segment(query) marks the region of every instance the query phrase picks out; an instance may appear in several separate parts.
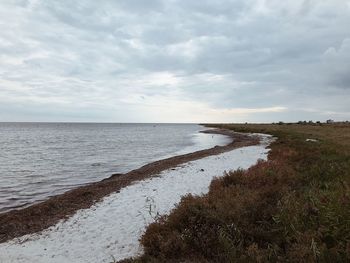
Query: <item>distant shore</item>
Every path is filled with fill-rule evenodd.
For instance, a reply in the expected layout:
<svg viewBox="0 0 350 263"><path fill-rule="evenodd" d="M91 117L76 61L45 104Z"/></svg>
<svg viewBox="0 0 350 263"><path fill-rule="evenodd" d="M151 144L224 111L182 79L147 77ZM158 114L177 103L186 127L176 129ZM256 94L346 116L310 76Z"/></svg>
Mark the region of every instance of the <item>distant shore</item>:
<svg viewBox="0 0 350 263"><path fill-rule="evenodd" d="M89 208L104 197L114 192L118 192L123 188L137 181L143 180L166 170L187 162L203 158L211 155L215 155L238 148L246 146L255 145L259 143L258 137L240 133L236 133L225 129L211 129L202 132L206 133L227 135L233 139L227 146L217 146L210 149L198 151L192 153L176 156L148 164L124 174L114 174L110 177L99 182L89 184L69 191L65 193L51 198L41 203L33 205L23 209L10 211L0 215L0 243L28 234L38 232L56 224L61 220L69 217L74 214L77 210Z"/></svg>

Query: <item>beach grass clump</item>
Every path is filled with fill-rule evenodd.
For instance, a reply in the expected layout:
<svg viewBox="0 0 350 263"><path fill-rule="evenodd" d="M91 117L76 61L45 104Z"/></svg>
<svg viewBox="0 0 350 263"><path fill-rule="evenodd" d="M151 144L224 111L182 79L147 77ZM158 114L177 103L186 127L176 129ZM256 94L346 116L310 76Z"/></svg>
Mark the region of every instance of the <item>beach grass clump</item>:
<svg viewBox="0 0 350 263"><path fill-rule="evenodd" d="M350 262L350 146L350 126L325 125L321 126L293 125L225 125L224 128L230 128L238 131L263 132L272 134L279 139L271 145L268 161L260 161L248 170L238 170L217 178L211 183L209 193L203 196L194 196L190 195L183 197L181 202L170 215L161 217L154 223L150 225L141 240L144 250L144 255L129 262ZM317 141L307 141L311 137Z"/></svg>

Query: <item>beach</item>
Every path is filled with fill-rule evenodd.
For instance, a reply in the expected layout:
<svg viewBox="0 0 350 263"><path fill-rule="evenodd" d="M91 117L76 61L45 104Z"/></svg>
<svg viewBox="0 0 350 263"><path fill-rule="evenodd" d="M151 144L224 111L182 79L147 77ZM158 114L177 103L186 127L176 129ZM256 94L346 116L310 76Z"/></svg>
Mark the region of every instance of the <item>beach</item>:
<svg viewBox="0 0 350 263"><path fill-rule="evenodd" d="M148 224L152 222L159 216L170 212L185 194L201 195L207 192L210 182L214 177L223 175L225 171L234 170L240 168L246 169L253 165L260 159L266 159L268 151L267 146L272 138L260 135L260 144L237 148L237 140L234 148L232 144L219 149L213 149L209 152L203 152L172 158L141 168L145 172L153 175L146 179L129 181L127 186L113 191L99 202L86 209L80 209L71 217L67 220L60 220L49 228L39 233L25 235L7 242L0 244L0 262L109 262L135 256L142 252L138 241ZM73 193L78 190L74 190L64 197L71 198ZM121 179L117 175L108 180ZM33 210L41 207L37 205L29 209ZM258 135L248 137L256 139ZM240 138L242 146L244 140Z"/></svg>
<svg viewBox="0 0 350 263"><path fill-rule="evenodd" d="M0 192L0 214L11 210L22 209L81 186L109 178L113 174L118 173L123 174L139 168L145 165L156 161L175 156L211 148L217 145L224 146L231 142L230 137L219 134L209 134L201 133L204 127L196 124L143 124L136 123L132 124L124 123L0 123L0 144L2 150L0 156L0 173L1 177Z"/></svg>
<svg viewBox="0 0 350 263"><path fill-rule="evenodd" d="M232 137L232 142L225 146L217 146L210 149L198 151L192 153L176 156L153 162L124 174L115 174L108 178L98 182L82 186L53 197L43 202L18 210L14 210L0 214L0 243L13 238L40 231L56 224L62 219L68 218L80 209L89 208L104 197L121 189L129 185L133 182L148 178L165 170L187 162L228 151L239 147L258 144L259 140L257 136L248 135L237 133L233 133L229 131L220 129L212 129L205 132L217 134L221 134Z"/></svg>

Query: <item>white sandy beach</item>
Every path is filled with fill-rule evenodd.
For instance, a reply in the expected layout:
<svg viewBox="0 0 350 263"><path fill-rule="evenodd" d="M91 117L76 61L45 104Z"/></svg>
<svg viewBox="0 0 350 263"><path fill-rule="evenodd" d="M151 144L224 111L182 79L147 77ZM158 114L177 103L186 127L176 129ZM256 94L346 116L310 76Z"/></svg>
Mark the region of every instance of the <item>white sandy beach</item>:
<svg viewBox="0 0 350 263"><path fill-rule="evenodd" d="M226 171L242 168L246 169L256 163L258 159L266 159L268 151L267 147L272 137L265 136L262 145L239 148L219 155L206 157L163 172L156 177L135 183L103 199L103 201L88 209L78 211L74 216L40 233L19 238L0 245L0 262L34 262L38 263L89 262L110 262L138 255L142 250L138 241L147 226L157 214L166 214L170 212L183 196L189 193L199 195L207 192L213 177L220 176Z"/></svg>

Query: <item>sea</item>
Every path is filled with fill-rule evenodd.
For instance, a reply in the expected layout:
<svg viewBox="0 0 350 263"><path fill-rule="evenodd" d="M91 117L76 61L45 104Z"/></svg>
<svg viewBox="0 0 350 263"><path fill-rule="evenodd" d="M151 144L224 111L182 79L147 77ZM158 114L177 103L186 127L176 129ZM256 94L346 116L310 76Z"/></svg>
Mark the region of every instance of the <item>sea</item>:
<svg viewBox="0 0 350 263"><path fill-rule="evenodd" d="M194 124L142 124L98 123L0 123L0 214L15 209L19 209L44 200L80 186L107 178L116 173L124 173L140 167L151 162L178 155L228 144L231 139L223 135L200 133L205 127Z"/></svg>

